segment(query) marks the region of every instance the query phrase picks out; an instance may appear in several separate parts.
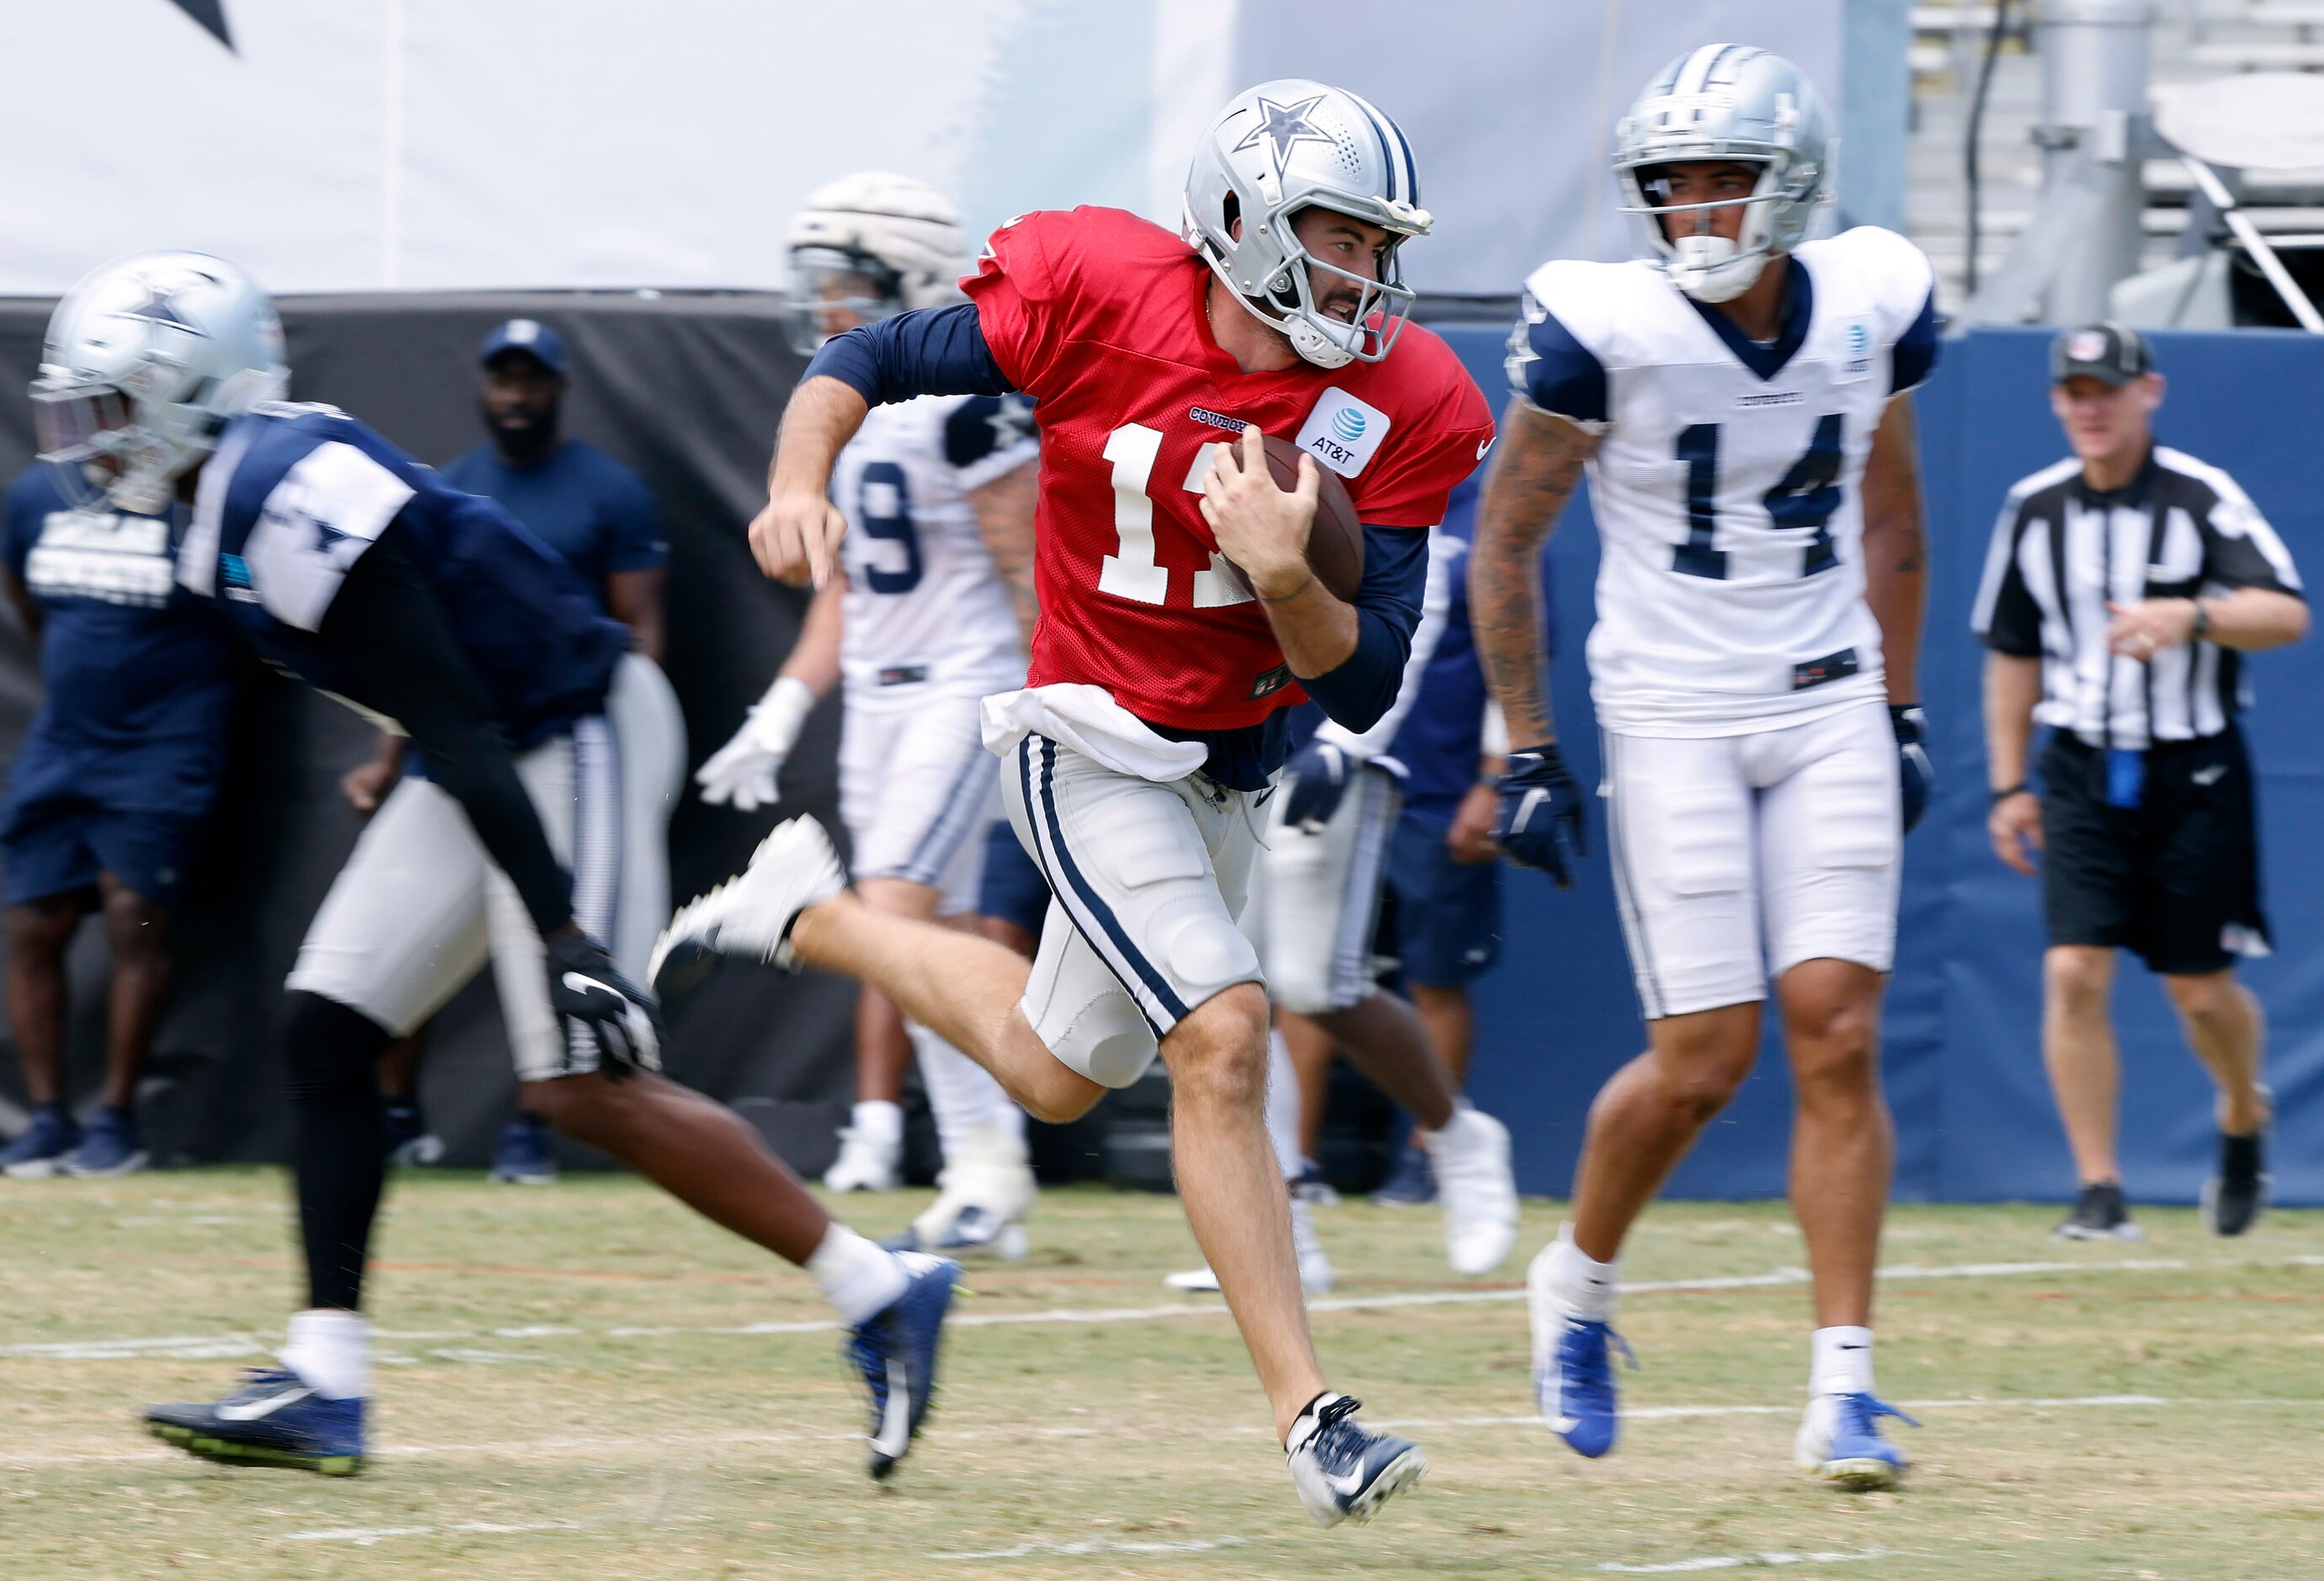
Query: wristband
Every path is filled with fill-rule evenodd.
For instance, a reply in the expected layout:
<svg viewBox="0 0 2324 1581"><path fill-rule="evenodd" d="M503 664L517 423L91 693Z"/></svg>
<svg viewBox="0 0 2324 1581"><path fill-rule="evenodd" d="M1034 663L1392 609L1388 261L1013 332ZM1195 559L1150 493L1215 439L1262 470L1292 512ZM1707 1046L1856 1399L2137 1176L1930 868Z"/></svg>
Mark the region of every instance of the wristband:
<svg viewBox="0 0 2324 1581"><path fill-rule="evenodd" d="M1991 805L1997 805L2003 801L2019 794L2031 794L2030 785L2022 781L2014 786L1991 792Z"/></svg>
<svg viewBox="0 0 2324 1581"><path fill-rule="evenodd" d="M2194 608L2194 622L2190 634L2190 640L2204 639L2212 629L2212 622L2208 611L2199 597L2189 600Z"/></svg>
<svg viewBox="0 0 2324 1581"><path fill-rule="evenodd" d="M817 701L813 689L796 676L779 676L752 711L754 730L761 742L787 753L797 740Z"/></svg>

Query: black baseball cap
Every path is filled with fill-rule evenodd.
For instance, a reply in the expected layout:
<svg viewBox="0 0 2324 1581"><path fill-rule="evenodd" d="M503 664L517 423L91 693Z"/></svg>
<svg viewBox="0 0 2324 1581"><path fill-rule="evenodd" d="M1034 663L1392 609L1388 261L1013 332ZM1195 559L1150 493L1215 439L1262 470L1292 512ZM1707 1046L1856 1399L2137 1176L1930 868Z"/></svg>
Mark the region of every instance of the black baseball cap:
<svg viewBox="0 0 2324 1581"><path fill-rule="evenodd" d="M2051 350L2051 373L2053 385L2075 377L2089 376L2117 388L2154 371L2151 350L2142 336L2126 326L2108 319L2066 331L2054 339Z"/></svg>

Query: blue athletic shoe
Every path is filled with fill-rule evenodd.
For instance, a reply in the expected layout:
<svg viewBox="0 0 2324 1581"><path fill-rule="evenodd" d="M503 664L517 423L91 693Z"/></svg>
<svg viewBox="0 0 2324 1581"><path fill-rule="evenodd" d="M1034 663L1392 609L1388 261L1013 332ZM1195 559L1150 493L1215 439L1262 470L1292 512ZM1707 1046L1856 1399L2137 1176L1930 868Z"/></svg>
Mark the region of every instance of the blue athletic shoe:
<svg viewBox="0 0 2324 1581"><path fill-rule="evenodd" d="M133 1111L105 1107L83 1132L78 1145L61 1163L63 1172L72 1176L96 1178L124 1175L145 1169L149 1161L136 1118Z"/></svg>
<svg viewBox="0 0 2324 1581"><path fill-rule="evenodd" d="M1420 1482L1428 1468L1423 1450L1410 1440L1370 1430L1353 1419L1361 1403L1345 1396L1326 1394L1312 1404L1294 1426L1286 1451L1288 1468L1300 1499L1319 1525L1329 1529L1347 1520L1367 1521L1384 1501Z"/></svg>
<svg viewBox="0 0 2324 1581"><path fill-rule="evenodd" d="M504 1125L498 1138L489 1177L493 1181L528 1185L547 1185L557 1181L558 1171L550 1151L549 1133L544 1122L538 1117L521 1112Z"/></svg>
<svg viewBox="0 0 2324 1581"><path fill-rule="evenodd" d="M1866 1392L1817 1395L1812 1399L1795 1441L1795 1459L1803 1470L1848 1489L1874 1490L1895 1486L1910 1463L1899 1448L1885 1439L1878 1424L1881 1418L1893 1417L1916 1428L1921 1425L1912 1417Z"/></svg>
<svg viewBox="0 0 2324 1581"><path fill-rule="evenodd" d="M885 1479L907 1453L929 1409L934 1395L942 1328L961 1269L955 1262L922 1253L904 1252L896 1255L910 1276L906 1290L893 1303L852 1330L843 1347L843 1356L863 1381L870 1393L869 1472L876 1479Z"/></svg>
<svg viewBox="0 0 2324 1581"><path fill-rule="evenodd" d="M335 1477L359 1473L364 1457L364 1400L330 1400L318 1395L294 1372L280 1368L245 1369L242 1388L215 1403L157 1405L146 1408L143 1418L152 1435L200 1458L228 1464L299 1468Z"/></svg>
<svg viewBox="0 0 2324 1581"><path fill-rule="evenodd" d="M1434 1203L1438 1197L1437 1184L1428 1154L1417 1144L1408 1143L1399 1154L1390 1176L1371 1195L1370 1200L1375 1205L1393 1207L1424 1206Z"/></svg>
<svg viewBox="0 0 2324 1581"><path fill-rule="evenodd" d="M1604 1321L1567 1319L1547 1361L1537 1362L1535 1379L1538 1407L1545 1423L1577 1453L1595 1459L1613 1449L1618 1434L1618 1393L1610 1351L1618 1349L1634 1370L1638 1364L1628 1344Z"/></svg>
<svg viewBox="0 0 2324 1581"><path fill-rule="evenodd" d="M15 1179L44 1179L60 1172L65 1161L80 1141L80 1132L62 1104L42 1105L33 1110L31 1125L0 1153L0 1171Z"/></svg>
<svg viewBox="0 0 2324 1581"><path fill-rule="evenodd" d="M429 1131L423 1113L415 1102L390 1102L383 1108L383 1148L390 1166L433 1165L442 1159L444 1149L441 1140Z"/></svg>

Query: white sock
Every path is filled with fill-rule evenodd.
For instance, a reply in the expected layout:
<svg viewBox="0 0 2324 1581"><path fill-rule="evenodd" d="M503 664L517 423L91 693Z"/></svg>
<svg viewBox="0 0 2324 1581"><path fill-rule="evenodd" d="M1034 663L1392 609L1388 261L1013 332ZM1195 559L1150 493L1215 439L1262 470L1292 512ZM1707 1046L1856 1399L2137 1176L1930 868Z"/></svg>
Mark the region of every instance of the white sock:
<svg viewBox="0 0 2324 1581"><path fill-rule="evenodd" d="M1269 1030L1268 1085L1264 1113L1268 1137L1286 1179L1295 1179L1302 1172L1304 1162L1298 1146L1297 1131L1300 1095L1296 1071L1291 1061L1287 1044L1279 1030Z"/></svg>
<svg viewBox="0 0 2324 1581"><path fill-rule="evenodd" d="M1022 1139L1023 1114L992 1075L933 1031L916 1023L908 1023L908 1031L921 1072L944 1156L948 1162L959 1153L959 1143L980 1126L997 1126Z"/></svg>
<svg viewBox="0 0 2324 1581"><path fill-rule="evenodd" d="M887 1308L901 1296L908 1282L908 1273L894 1255L834 1220L805 1266L844 1322L858 1325Z"/></svg>
<svg viewBox="0 0 2324 1581"><path fill-rule="evenodd" d="M1868 1327L1837 1326L1815 1329L1812 1335L1811 1393L1874 1393L1873 1332Z"/></svg>
<svg viewBox="0 0 2324 1581"><path fill-rule="evenodd" d="M900 1145L903 1133L903 1111L899 1104L885 1100L872 1100L854 1103L849 1124L855 1133L866 1142L890 1147Z"/></svg>
<svg viewBox="0 0 2324 1581"><path fill-rule="evenodd" d="M293 1314L280 1360L318 1394L330 1399L361 1399L369 1396L372 1380L370 1330L367 1319L361 1313L341 1310L310 1310Z"/></svg>
<svg viewBox="0 0 2324 1581"><path fill-rule="evenodd" d="M1618 1293L1618 1259L1601 1263L1587 1255L1573 1241L1571 1223L1561 1225L1559 1239L1551 1249L1547 1281L1554 1296L1578 1318L1597 1321L1611 1321Z"/></svg>

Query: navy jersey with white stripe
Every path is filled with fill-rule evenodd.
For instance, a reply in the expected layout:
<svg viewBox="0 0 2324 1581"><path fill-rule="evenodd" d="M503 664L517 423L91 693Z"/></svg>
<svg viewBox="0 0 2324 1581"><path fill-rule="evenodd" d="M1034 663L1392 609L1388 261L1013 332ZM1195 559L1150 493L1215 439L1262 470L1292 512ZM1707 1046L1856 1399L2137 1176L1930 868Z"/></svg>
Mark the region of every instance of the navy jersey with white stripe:
<svg viewBox="0 0 2324 1581"><path fill-rule="evenodd" d="M438 597L461 648L515 746L529 746L602 709L615 666L629 646L627 630L600 614L592 592L569 565L491 501L458 492L367 427L333 408L272 402L230 423L199 480L194 514L179 559L178 580L198 594L215 598L264 657L326 691L353 695L349 662L318 634L345 574L392 522Z"/></svg>
<svg viewBox="0 0 2324 1581"><path fill-rule="evenodd" d="M2142 749L2157 740L2184 740L2218 734L2251 700L2241 654L2209 641L2193 640L2163 648L2144 662L2108 651L2109 603L2128 604L2152 598L2210 597L2252 587L2303 596L2301 579L2282 540L2229 474L2172 447L2156 446L2129 486L2104 494L2087 486L2079 462L2070 457L2019 481L2007 495L1996 525L1972 620L1973 631L1994 651L2043 661L2043 696L2034 714L2038 722L2070 731L2092 746Z"/></svg>

